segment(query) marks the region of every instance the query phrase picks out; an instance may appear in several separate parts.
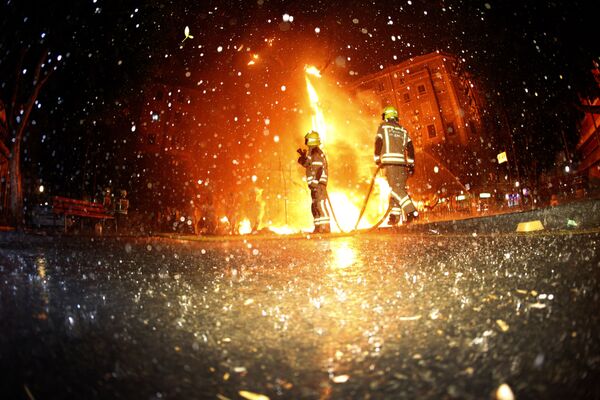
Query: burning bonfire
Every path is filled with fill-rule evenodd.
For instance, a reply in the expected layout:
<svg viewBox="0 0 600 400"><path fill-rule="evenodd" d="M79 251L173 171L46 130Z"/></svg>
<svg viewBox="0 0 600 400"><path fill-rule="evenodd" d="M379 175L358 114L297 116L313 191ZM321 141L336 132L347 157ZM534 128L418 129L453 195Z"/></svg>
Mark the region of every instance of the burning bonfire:
<svg viewBox="0 0 600 400"><path fill-rule="evenodd" d="M325 79L316 67L307 65L304 69L307 97L310 109L310 120L306 124L305 129L299 131L302 136L305 131L312 130L319 132L322 142L321 146L328 158L330 169L330 183L328 187L329 196L332 218L331 229L335 232L347 232L354 229L365 201L370 181L376 169L372 160L373 144L378 119L365 113L348 100L348 95L335 85ZM357 229L366 229L377 223L387 210L390 190L386 180L379 175L375 180L374 189ZM303 196L296 204L303 209L305 218L282 226L270 225L269 230L279 234L286 234L304 231L312 231L312 220L310 214L310 196L306 190L291 196ZM324 88L321 95L317 88Z"/></svg>
<svg viewBox="0 0 600 400"><path fill-rule="evenodd" d="M318 131L322 142L321 147L327 157L329 165L329 178L328 191L330 204L331 228L333 232L348 232L354 229L367 229L376 224L383 216L388 208L390 189L385 178L381 176L373 177L376 167L373 161L373 145L378 122L379 102L374 106L372 111L365 110L350 99L349 94L321 73L316 67L306 65L303 71L306 94L306 108L309 112L298 112L302 117L301 126L286 135L294 135L297 139L286 137L287 140L293 140L294 146L302 142L304 134L311 130ZM271 192L256 199L262 210L259 217L242 217L234 227L232 233L247 234L268 231L278 234L289 234L313 231L313 222L310 210L310 195L302 173L295 160L290 158L295 153L282 150L281 145L277 153L281 175L285 175L281 165L289 165L289 176L278 185L272 175L267 182ZM272 212L276 202L285 203L285 218ZM372 180L374 180L373 189L359 224L356 226ZM282 135L276 135L273 140L279 145ZM252 184L260 185L260 178L258 182L253 174ZM288 158L282 162L282 154Z"/></svg>

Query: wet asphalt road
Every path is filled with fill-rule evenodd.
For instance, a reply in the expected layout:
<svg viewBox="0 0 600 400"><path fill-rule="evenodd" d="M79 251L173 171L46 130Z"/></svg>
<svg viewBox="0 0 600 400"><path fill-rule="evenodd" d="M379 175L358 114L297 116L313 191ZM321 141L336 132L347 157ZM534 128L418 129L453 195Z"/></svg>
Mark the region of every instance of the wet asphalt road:
<svg viewBox="0 0 600 400"><path fill-rule="evenodd" d="M416 235L380 234L328 239L262 240L251 238L245 242L179 242L167 239L120 239L60 238L0 244L0 361L3 399L95 398L128 399L256 398L252 394L278 398L333 399L491 399L499 386L505 382L519 399L600 399L600 234L567 235L552 233L527 236Z"/></svg>

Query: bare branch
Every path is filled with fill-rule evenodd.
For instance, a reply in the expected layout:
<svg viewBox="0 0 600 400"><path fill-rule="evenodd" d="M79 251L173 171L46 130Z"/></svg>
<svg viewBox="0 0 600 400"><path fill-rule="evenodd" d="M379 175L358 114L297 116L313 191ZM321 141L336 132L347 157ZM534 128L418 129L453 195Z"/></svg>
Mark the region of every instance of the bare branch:
<svg viewBox="0 0 600 400"><path fill-rule="evenodd" d="M36 66L35 72L34 75L34 85L36 85L40 78L42 66L43 66L46 60L47 56L47 52L48 51L44 50L40 57L40 58Z"/></svg>
<svg viewBox="0 0 600 400"><path fill-rule="evenodd" d="M10 127L16 116L16 111L15 113L17 99L19 90L20 82L22 75L22 67L27 50L23 49L21 52L16 68L15 84L10 103L9 102L7 113L8 123Z"/></svg>
<svg viewBox="0 0 600 400"><path fill-rule="evenodd" d="M585 113L594 114L600 114L600 105L588 105L577 103L575 103L575 107L579 110Z"/></svg>
<svg viewBox="0 0 600 400"><path fill-rule="evenodd" d="M51 75L54 70L51 69L47 74L40 79L42 67L45 61L48 53L44 51L39 60L35 70L34 79L34 87L32 93L29 98L24 108L24 114L15 136L15 143L20 143L22 139L24 132L32 110L41 89L47 81Z"/></svg>

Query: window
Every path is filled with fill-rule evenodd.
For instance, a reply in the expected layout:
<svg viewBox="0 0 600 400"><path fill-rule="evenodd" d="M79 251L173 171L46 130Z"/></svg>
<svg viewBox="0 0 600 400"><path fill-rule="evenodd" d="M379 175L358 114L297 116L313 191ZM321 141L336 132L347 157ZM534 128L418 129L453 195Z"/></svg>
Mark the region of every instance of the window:
<svg viewBox="0 0 600 400"><path fill-rule="evenodd" d="M427 126L428 133L428 137L431 138L435 138L436 136L436 130L434 125L432 124Z"/></svg>
<svg viewBox="0 0 600 400"><path fill-rule="evenodd" d="M426 93L426 91L425 86L423 85L419 85L417 86L418 94L421 95Z"/></svg>
<svg viewBox="0 0 600 400"><path fill-rule="evenodd" d="M451 136L456 134L455 127L453 122L448 122L447 125L447 129L446 127L447 133L450 137Z"/></svg>
<svg viewBox="0 0 600 400"><path fill-rule="evenodd" d="M410 94L408 93L404 93L403 96L404 102L410 102L411 98L410 100Z"/></svg>

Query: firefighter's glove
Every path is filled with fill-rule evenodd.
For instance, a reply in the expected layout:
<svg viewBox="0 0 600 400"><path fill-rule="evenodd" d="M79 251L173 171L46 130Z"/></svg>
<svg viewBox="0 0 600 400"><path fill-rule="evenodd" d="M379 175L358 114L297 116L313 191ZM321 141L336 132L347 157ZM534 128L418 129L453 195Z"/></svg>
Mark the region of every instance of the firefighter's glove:
<svg viewBox="0 0 600 400"><path fill-rule="evenodd" d="M299 158L298 159L298 163L304 166L307 161L306 150L298 149L297 150L298 154L300 154Z"/></svg>
<svg viewBox="0 0 600 400"><path fill-rule="evenodd" d="M408 175L410 176L414 175L414 164L409 164L407 168L408 170Z"/></svg>

